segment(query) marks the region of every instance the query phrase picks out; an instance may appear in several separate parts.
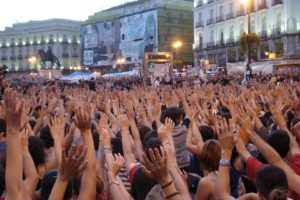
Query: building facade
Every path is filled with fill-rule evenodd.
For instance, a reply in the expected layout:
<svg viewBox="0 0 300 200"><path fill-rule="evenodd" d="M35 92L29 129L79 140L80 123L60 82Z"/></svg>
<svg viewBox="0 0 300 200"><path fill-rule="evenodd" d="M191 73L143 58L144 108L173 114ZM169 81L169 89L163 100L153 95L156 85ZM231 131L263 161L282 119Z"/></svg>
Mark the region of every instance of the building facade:
<svg viewBox="0 0 300 200"><path fill-rule="evenodd" d="M245 54L241 49L239 43L239 38L244 32L248 33L248 7L239 0L195 0L194 5L194 43L193 47L194 51L195 65L200 66L204 59L219 66L223 66L227 62L236 62L245 60ZM276 58L287 58L300 56L300 0L251 0L251 32L257 33L260 38L260 43L258 47L251 49L251 60L256 61L267 59L269 54L275 55Z"/></svg>
<svg viewBox="0 0 300 200"><path fill-rule="evenodd" d="M80 66L80 22L71 20L61 19L48 19L50 20L36 21L30 21L26 23L19 23L15 24L11 27L7 27L4 31L0 31L0 66L6 65L10 71L25 71L33 69L39 69L47 67L40 62L37 51L42 50L46 52L50 48L55 56L59 59L62 68L67 68ZM53 67L57 69L57 66Z"/></svg>
<svg viewBox="0 0 300 200"><path fill-rule="evenodd" d="M177 52L177 57L185 63L193 63L193 55L192 51L193 37L193 2L181 0L139 0L105 10L95 14L82 24L81 35L82 65L86 66L95 67L109 68L116 65L119 57L124 59L124 65L141 65L144 52L173 52ZM183 45L177 51L173 48L172 44L179 39Z"/></svg>

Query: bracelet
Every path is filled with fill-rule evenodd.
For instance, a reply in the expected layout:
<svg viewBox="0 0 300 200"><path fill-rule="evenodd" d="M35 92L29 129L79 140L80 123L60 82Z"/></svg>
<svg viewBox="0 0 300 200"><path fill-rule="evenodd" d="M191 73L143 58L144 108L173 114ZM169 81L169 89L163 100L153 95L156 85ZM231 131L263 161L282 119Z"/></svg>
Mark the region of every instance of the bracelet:
<svg viewBox="0 0 300 200"><path fill-rule="evenodd" d="M179 191L178 193L177 191L165 197L167 199L169 199L177 195L179 195Z"/></svg>
<svg viewBox="0 0 300 200"><path fill-rule="evenodd" d="M119 185L119 182L117 181L113 181L109 183L109 186L114 185L112 184Z"/></svg>
<svg viewBox="0 0 300 200"><path fill-rule="evenodd" d="M110 148L104 148L103 151L104 154L111 153L112 151L112 149Z"/></svg>
<svg viewBox="0 0 300 200"><path fill-rule="evenodd" d="M160 187L163 189L169 186L173 183L172 180L170 182L163 186Z"/></svg>

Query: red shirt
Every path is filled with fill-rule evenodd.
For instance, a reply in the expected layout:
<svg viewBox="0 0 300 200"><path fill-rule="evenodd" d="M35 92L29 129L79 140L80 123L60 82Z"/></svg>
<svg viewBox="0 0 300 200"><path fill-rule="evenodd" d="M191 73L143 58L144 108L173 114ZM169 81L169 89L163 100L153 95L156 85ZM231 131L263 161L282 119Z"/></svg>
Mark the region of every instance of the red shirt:
<svg viewBox="0 0 300 200"><path fill-rule="evenodd" d="M251 156L251 157L247 159L246 164L246 174L248 178L255 182L256 172L261 168L267 165L267 164L262 163ZM300 175L300 153L298 153L293 155L291 161L286 163L293 169L293 171L298 175ZM290 190L289 193L289 197L290 197L296 200L300 200L300 195L298 195L294 192Z"/></svg>

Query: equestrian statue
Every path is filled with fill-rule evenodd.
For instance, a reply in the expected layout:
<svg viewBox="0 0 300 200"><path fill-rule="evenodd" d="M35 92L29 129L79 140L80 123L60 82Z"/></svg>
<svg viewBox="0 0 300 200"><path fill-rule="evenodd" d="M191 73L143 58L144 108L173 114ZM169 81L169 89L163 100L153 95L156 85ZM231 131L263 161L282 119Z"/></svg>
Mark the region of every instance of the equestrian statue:
<svg viewBox="0 0 300 200"><path fill-rule="evenodd" d="M52 67L55 63L59 68L61 66L59 61L57 57L57 56L54 55L50 47L49 46L47 52L46 52L42 49L38 50L38 55L40 59L40 62L43 63L43 66L46 66L46 61L50 61L52 63Z"/></svg>

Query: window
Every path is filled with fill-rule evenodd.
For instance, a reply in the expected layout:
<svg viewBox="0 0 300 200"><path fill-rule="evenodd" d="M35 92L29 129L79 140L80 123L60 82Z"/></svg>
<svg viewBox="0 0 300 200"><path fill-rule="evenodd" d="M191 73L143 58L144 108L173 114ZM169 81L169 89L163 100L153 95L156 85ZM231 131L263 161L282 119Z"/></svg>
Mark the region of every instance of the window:
<svg viewBox="0 0 300 200"><path fill-rule="evenodd" d="M210 9L210 19L212 19L214 15L213 9Z"/></svg>
<svg viewBox="0 0 300 200"><path fill-rule="evenodd" d="M230 39L234 39L234 29L232 25L230 28Z"/></svg>
<svg viewBox="0 0 300 200"><path fill-rule="evenodd" d="M220 6L219 9L219 16L223 16L223 6Z"/></svg>
<svg viewBox="0 0 300 200"><path fill-rule="evenodd" d="M200 11L199 16L199 22L202 22L202 13Z"/></svg>
<svg viewBox="0 0 300 200"><path fill-rule="evenodd" d="M214 30L211 30L210 35L210 42L214 42Z"/></svg>
<svg viewBox="0 0 300 200"><path fill-rule="evenodd" d="M232 13L233 13L233 5L232 1L229 5L229 12Z"/></svg>
<svg viewBox="0 0 300 200"><path fill-rule="evenodd" d="M125 40L125 34L122 34L122 40Z"/></svg>
<svg viewBox="0 0 300 200"><path fill-rule="evenodd" d="M262 32L266 32L267 28L266 19L266 17L263 17L262 24Z"/></svg>

